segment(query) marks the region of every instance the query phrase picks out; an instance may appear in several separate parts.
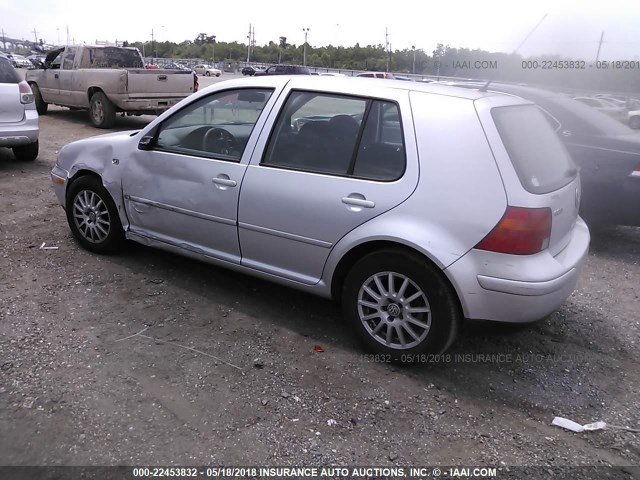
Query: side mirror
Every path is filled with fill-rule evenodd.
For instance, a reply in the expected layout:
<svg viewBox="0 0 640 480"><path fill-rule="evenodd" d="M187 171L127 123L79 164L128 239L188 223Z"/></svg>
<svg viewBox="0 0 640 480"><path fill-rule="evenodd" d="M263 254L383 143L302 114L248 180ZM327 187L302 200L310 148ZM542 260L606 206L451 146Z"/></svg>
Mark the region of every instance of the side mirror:
<svg viewBox="0 0 640 480"><path fill-rule="evenodd" d="M152 135L147 135L143 136L139 142L138 147L139 150L149 151L153 149L155 134L150 134Z"/></svg>

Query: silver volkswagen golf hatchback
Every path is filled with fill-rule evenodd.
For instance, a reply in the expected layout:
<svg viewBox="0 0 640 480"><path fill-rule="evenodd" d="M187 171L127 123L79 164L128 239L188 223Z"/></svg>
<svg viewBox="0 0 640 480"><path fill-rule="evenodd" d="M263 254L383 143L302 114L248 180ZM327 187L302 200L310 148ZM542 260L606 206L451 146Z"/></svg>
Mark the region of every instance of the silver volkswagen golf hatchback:
<svg viewBox="0 0 640 480"><path fill-rule="evenodd" d="M220 82L182 101L140 131L109 134L74 142L61 149L51 179L73 234L82 246L96 253L115 253L128 239L243 272L342 302L345 317L368 348L396 359L411 359L411 355L441 352L451 345L462 318L524 323L544 318L559 307L574 289L589 248L590 234L578 213L580 190L579 172L537 106L513 96L434 85L385 80L304 76L288 77L268 76Z"/></svg>

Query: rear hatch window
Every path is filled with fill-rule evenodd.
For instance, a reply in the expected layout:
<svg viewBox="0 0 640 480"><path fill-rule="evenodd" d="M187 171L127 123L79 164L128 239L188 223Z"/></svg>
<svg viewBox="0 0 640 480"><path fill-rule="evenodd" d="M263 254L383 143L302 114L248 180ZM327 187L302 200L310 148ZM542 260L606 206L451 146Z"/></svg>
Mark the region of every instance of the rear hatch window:
<svg viewBox="0 0 640 480"><path fill-rule="evenodd" d="M5 83L16 84L21 81L21 77L10 63L8 59L0 57L0 83Z"/></svg>
<svg viewBox="0 0 640 480"><path fill-rule="evenodd" d="M577 176L577 169L566 149L540 110L534 105L518 105L514 106L499 107L492 109L492 115L503 142L523 187L532 194L543 194L553 192L569 184Z"/></svg>

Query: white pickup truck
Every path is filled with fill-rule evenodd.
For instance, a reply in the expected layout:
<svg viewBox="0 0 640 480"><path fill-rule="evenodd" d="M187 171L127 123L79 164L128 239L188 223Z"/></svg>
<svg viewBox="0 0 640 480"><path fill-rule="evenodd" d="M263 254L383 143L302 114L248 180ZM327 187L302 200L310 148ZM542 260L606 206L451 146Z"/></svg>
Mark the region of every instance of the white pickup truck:
<svg viewBox="0 0 640 480"><path fill-rule="evenodd" d="M47 55L43 69L27 71L26 80L33 91L38 114L45 115L49 103L76 109L88 109L93 125L99 128L108 128L112 126L117 112L122 112L130 115L151 114L159 114L194 92L194 77L191 71L146 69L140 52L135 48L104 46L81 46L69 46L51 51Z"/></svg>

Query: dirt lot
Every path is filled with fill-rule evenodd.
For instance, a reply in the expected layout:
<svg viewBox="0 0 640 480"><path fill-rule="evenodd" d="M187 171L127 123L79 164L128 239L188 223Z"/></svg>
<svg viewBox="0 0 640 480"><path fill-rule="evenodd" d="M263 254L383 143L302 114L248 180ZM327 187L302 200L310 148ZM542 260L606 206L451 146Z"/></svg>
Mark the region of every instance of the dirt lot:
<svg viewBox="0 0 640 480"><path fill-rule="evenodd" d="M70 141L102 133L89 125L87 114L54 107L41 121L41 154L33 164L18 163L9 150L0 149L0 465L330 465L618 465L640 465L640 434L617 430L575 434L549 425L556 414L584 423L599 421L640 429L640 313L640 229L618 228L594 234L591 254L578 288L558 313L534 325L516 327L486 323L465 323L458 342L442 361L403 368L376 361L362 350L341 322L338 308L328 302L244 276L134 244L119 256L97 256L80 249L71 236L62 208L57 204L48 179L58 149ZM115 130L138 129L152 118L119 118ZM40 250L43 242L58 249Z"/></svg>

